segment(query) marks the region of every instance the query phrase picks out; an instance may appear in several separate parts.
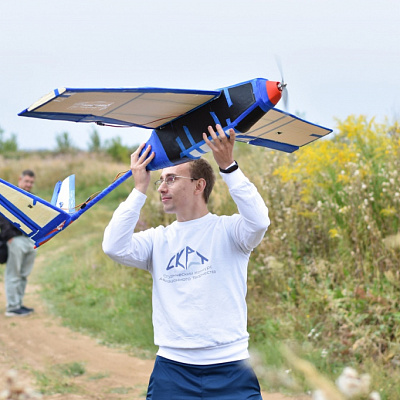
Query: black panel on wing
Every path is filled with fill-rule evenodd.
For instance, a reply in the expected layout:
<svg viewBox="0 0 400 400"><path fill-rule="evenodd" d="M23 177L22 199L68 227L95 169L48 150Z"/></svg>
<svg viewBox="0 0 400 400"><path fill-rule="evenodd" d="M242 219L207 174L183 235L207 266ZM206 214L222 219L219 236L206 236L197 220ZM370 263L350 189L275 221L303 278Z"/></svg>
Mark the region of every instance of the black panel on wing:
<svg viewBox="0 0 400 400"><path fill-rule="evenodd" d="M208 133L208 125L215 127L216 123L220 123L223 128L233 122L245 112L255 101L251 83L245 83L228 89L231 105L230 107L224 92L216 99L173 121L155 130L170 161L181 158L182 146L187 149L203 140L203 132ZM246 126L250 120L246 119ZM247 129L251 128L248 125Z"/></svg>
<svg viewBox="0 0 400 400"><path fill-rule="evenodd" d="M251 83L246 83L246 84L235 86L228 89L229 94L232 104L230 108L230 113L232 121L236 120L239 116L253 104L254 104L255 100L252 85Z"/></svg>

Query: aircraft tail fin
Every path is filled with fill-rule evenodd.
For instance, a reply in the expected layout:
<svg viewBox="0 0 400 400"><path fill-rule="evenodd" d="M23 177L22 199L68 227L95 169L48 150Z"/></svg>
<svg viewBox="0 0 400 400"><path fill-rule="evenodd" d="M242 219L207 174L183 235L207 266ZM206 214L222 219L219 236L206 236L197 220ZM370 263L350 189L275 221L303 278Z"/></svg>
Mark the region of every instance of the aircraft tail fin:
<svg viewBox="0 0 400 400"><path fill-rule="evenodd" d="M58 182L55 186L52 199L51 204L71 214L75 212L75 175L71 175L64 180Z"/></svg>

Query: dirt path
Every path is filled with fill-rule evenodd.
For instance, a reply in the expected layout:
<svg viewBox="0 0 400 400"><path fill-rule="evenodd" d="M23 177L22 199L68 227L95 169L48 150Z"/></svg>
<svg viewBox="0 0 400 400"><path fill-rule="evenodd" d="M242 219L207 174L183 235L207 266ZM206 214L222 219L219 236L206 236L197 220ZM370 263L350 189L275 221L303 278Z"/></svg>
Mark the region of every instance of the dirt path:
<svg viewBox="0 0 400 400"><path fill-rule="evenodd" d="M99 344L95 339L73 331L62 326L62 321L48 314L39 294L40 288L31 283L28 284L25 300L25 304L35 308L35 313L30 316L22 318L4 316L5 297L4 292L4 283L0 281L0 392L5 386L5 374L11 369L17 369L19 380L22 384L38 391L36 375L50 379L59 364L80 363L84 365L85 371L83 375L66 379L57 383L65 390L74 387L73 394L69 393L45 394L42 399L51 400L71 400L83 399L87 400L144 399L148 381L153 365L153 360L142 360L129 355L120 350L109 348ZM285 400L290 399L280 394L263 394L264 400Z"/></svg>

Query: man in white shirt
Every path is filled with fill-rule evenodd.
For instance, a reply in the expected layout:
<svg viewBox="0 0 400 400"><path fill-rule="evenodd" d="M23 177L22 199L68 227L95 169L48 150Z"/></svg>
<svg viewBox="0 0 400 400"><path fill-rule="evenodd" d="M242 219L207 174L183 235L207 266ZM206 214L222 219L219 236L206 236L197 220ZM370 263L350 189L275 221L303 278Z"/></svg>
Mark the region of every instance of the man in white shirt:
<svg viewBox="0 0 400 400"><path fill-rule="evenodd" d="M154 157L149 145L143 153L144 144L131 156L131 168L136 187L125 201L116 210L104 234L103 249L111 258L120 263L150 271L153 278L153 314L154 340L159 349L148 389L147 400L172 400L219 399L230 400L261 399L260 389L257 378L247 361L249 357L248 348L246 293L247 267L251 251L260 243L269 225L268 210L254 185L244 176L233 157L235 132L230 129L228 137L220 126L216 125L217 134L211 126L208 137L204 132L203 138L211 150L232 197L238 207L239 213L231 216L218 216L210 213L207 205L215 180L212 168L206 160L200 159L163 169L160 178L156 183L165 212L176 214L176 221L167 227L161 226L141 232L134 232L150 181L150 173L145 169Z"/></svg>

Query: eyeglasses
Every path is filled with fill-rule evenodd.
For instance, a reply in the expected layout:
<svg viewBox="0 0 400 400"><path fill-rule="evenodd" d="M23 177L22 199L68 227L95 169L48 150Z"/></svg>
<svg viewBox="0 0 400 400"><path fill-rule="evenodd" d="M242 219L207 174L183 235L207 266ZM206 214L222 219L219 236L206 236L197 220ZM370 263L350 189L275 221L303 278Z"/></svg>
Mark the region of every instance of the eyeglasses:
<svg viewBox="0 0 400 400"><path fill-rule="evenodd" d="M154 183L157 190L164 182L165 184L166 182L167 186L172 186L176 179L178 178L194 180L198 180L200 178L194 178L181 176L173 175L169 175L164 179L160 179L158 180Z"/></svg>

